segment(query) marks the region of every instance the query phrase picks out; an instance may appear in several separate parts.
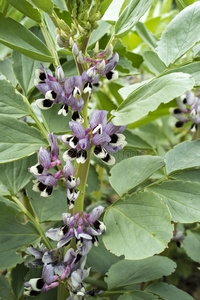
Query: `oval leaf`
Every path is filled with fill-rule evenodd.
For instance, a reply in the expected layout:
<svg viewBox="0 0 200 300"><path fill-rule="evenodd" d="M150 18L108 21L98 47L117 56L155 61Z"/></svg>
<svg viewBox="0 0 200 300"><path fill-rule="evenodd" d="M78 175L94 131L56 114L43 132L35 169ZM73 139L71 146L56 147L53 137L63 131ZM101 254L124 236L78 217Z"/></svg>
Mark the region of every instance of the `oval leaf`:
<svg viewBox="0 0 200 300"><path fill-rule="evenodd" d="M197 43L200 39L200 24L199 20L200 16L200 2L198 1L191 5L188 6L175 17L169 24L163 32L160 40L158 43L158 54L162 61L168 66L179 58L184 54Z"/></svg>
<svg viewBox="0 0 200 300"><path fill-rule="evenodd" d="M137 156L126 159L115 165L111 170L111 172L110 183L117 193L121 196L137 186L159 169L164 166L164 158L160 157L146 155L144 156Z"/></svg>
<svg viewBox="0 0 200 300"><path fill-rule="evenodd" d="M127 293L126 293L122 295L117 299L120 300L134 300L132 299L137 300L156 300L160 299L156 296L152 294L141 291L132 291Z"/></svg>
<svg viewBox="0 0 200 300"><path fill-rule="evenodd" d="M191 230L187 230L187 234L183 241L182 242L184 249L189 257L195 261L199 263L200 263L199 248L200 250L200 233Z"/></svg>
<svg viewBox="0 0 200 300"><path fill-rule="evenodd" d="M1 89L0 98L0 114L5 115L6 115L18 118L29 114L30 112L29 106L23 99L22 95L15 91L14 87L7 81L5 80L0 80L0 91Z"/></svg>
<svg viewBox="0 0 200 300"><path fill-rule="evenodd" d="M15 1L17 0L8 0L6 1L18 10L23 14L39 23L41 22L41 15L39 11L35 8L28 2L25 0Z"/></svg>
<svg viewBox="0 0 200 300"><path fill-rule="evenodd" d="M167 276L174 272L176 267L176 263L166 257L160 256L154 256L149 258L141 260L123 260L112 265L107 274L106 281L109 289L117 288L139 283L146 282L161 278L163 276Z"/></svg>
<svg viewBox="0 0 200 300"><path fill-rule="evenodd" d="M0 42L8 47L34 59L42 61L54 62L54 58L51 55L51 54L43 42L21 24L10 18L4 18L3 14L1 12L0 15Z"/></svg>
<svg viewBox="0 0 200 300"><path fill-rule="evenodd" d="M173 225L171 223L171 218L167 207L163 204L158 196L152 193L144 192L145 193L133 194L129 197L124 200L126 201L119 200L106 210L104 221L107 227L107 231L103 236L103 241L107 249L119 256L124 254L126 259L141 259L149 257L164 250L172 236Z"/></svg>
<svg viewBox="0 0 200 300"><path fill-rule="evenodd" d="M150 186L150 190L156 193L168 207L170 211L174 222L187 223L200 222L200 207L199 202L200 188L200 184L196 183L181 181L168 181L158 185Z"/></svg>
<svg viewBox="0 0 200 300"><path fill-rule="evenodd" d="M117 111L111 113L116 117L111 121L116 125L126 125L137 121L141 119L145 116L150 112L155 111L161 103L167 103L176 97L180 96L186 91L191 89L194 84L194 80L188 74L180 73L173 73L156 78L132 92L128 97L119 107Z"/></svg>
<svg viewBox="0 0 200 300"><path fill-rule="evenodd" d="M200 157L199 152L200 144L200 140L196 140L192 142L190 141L186 141L175 146L172 150L168 151L165 158L166 162L166 168L167 174L170 174L176 171L187 169L195 167L200 167Z"/></svg>
<svg viewBox="0 0 200 300"><path fill-rule="evenodd" d="M41 146L45 147L48 145L42 136L39 130L29 126L23 122L7 116L0 116L0 125L1 129L0 134L0 163L2 163L14 161L24 157L29 156L39 150Z"/></svg>

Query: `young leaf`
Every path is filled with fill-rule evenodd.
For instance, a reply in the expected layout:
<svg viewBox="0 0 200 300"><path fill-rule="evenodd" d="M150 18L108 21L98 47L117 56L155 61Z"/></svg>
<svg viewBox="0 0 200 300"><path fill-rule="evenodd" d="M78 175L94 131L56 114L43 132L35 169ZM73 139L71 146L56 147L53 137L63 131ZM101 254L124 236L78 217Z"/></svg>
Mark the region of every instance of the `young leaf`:
<svg viewBox="0 0 200 300"><path fill-rule="evenodd" d="M191 142L190 141L186 141L179 144L174 147L174 148L167 152L166 157L166 168L167 174L170 174L176 171L187 169L194 167L199 167L200 165L200 156L196 154L199 152L200 142L200 140L196 140Z"/></svg>
<svg viewBox="0 0 200 300"><path fill-rule="evenodd" d="M159 299L168 300L179 300L177 299L186 300L194 300L194 298L185 292L172 285L162 282L155 282L148 286L145 290L146 291L159 296Z"/></svg>
<svg viewBox="0 0 200 300"><path fill-rule="evenodd" d="M162 167L164 166L164 160L162 157L145 155L146 156L137 156L126 159L119 163L114 166L111 170L111 176L109 179L112 186L120 196L121 196L137 186L148 178L156 171Z"/></svg>
<svg viewBox="0 0 200 300"><path fill-rule="evenodd" d="M167 276L174 272L176 267L176 263L166 257L162 256L155 256L141 260L123 260L118 262L111 266L107 274L106 281L109 289L117 288L126 286L138 283L151 281L157 279L161 278L163 276Z"/></svg>
<svg viewBox="0 0 200 300"><path fill-rule="evenodd" d="M199 203L200 185L199 183L180 181L168 181L159 185L155 185L150 187L149 189L158 195L162 200L168 207L172 216L172 220L175 222L185 223L189 223L198 222L200 219L200 208Z"/></svg>
<svg viewBox="0 0 200 300"><path fill-rule="evenodd" d="M107 249L118 256L124 255L126 259L143 259L151 256L164 250L172 236L173 225L171 223L171 217L167 207L163 204L158 196L153 193L146 192L142 193L134 194L124 200L119 200L107 209L105 213L104 220L107 227L106 233L103 236L103 241Z"/></svg>
<svg viewBox="0 0 200 300"><path fill-rule="evenodd" d="M0 98L0 115L6 115L11 116L17 118L30 114L30 111L29 106L23 99L23 98L20 93L16 92L14 88L8 81L4 80L0 80L0 91L1 89Z"/></svg>
<svg viewBox="0 0 200 300"><path fill-rule="evenodd" d="M22 189L30 180L32 178L32 174L28 172L28 168L29 168L37 163L37 157L38 156L34 155L29 157L16 161L4 164L0 169L0 181L9 191L11 195L16 195L18 191Z"/></svg>
<svg viewBox="0 0 200 300"><path fill-rule="evenodd" d="M39 150L41 146L45 147L48 145L42 136L39 130L29 126L25 123L8 116L0 116L0 124L1 128L0 137L0 150L1 154L0 163L4 163L14 161L24 157L29 156Z"/></svg>
<svg viewBox="0 0 200 300"><path fill-rule="evenodd" d="M153 34L147 29L143 23L139 22L136 25L136 30L138 34L149 47L153 50L156 48L157 44L157 40Z"/></svg>
<svg viewBox="0 0 200 300"><path fill-rule="evenodd" d="M7 204L0 201L0 267L1 269L14 267L17 263L19 263L23 261L22 257L15 252L21 247L34 242L40 237L38 233L31 223L29 222L24 225L20 223L16 220L16 216L20 211L12 205L9 204L9 200L7 200Z"/></svg>
<svg viewBox="0 0 200 300"><path fill-rule="evenodd" d="M54 59L48 49L43 42L21 24L10 18L4 18L3 14L1 12L0 15L0 42L8 47L34 59L41 61L53 62L55 60Z"/></svg>
<svg viewBox="0 0 200 300"><path fill-rule="evenodd" d="M145 13L147 11L154 1L155 0L146 0L142 1L136 0L132 0L128 6L124 9L116 23L115 28L115 36L118 37L122 37L126 35L133 27Z"/></svg>
<svg viewBox="0 0 200 300"><path fill-rule="evenodd" d="M180 73L173 73L156 78L132 92L124 102L119 106L118 110L112 113L115 116L113 120L114 125L126 125L137 121L141 119L149 113L157 109L158 106L162 103L167 103L172 100L172 99L181 95L186 91L191 89L194 84L194 80L188 74Z"/></svg>
<svg viewBox="0 0 200 300"><path fill-rule="evenodd" d="M198 1L193 4L187 7L176 16L169 24L163 32L160 40L158 43L158 54L161 60L168 66L174 62L184 54L197 43L200 39L200 25L199 21L200 15L200 2Z"/></svg>
<svg viewBox="0 0 200 300"><path fill-rule="evenodd" d="M39 11L35 8L26 0L22 0L18 1L14 0L8 0L6 1L18 10L23 14L39 23L41 22L41 15Z"/></svg>
<svg viewBox="0 0 200 300"><path fill-rule="evenodd" d="M32 1L35 5L35 6L49 14L52 14L53 8L53 4L51 0L32 0Z"/></svg>
<svg viewBox="0 0 200 300"><path fill-rule="evenodd" d="M200 263L199 248L200 250L200 233L192 230L187 230L186 235L186 236L182 242L183 246L184 249L189 257L193 260L199 263Z"/></svg>

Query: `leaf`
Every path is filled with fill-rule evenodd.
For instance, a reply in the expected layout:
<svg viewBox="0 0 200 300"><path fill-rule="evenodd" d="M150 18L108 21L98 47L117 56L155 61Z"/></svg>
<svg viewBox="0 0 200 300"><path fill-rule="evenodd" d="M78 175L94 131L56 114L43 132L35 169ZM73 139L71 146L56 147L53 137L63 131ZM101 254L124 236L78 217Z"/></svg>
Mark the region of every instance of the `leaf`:
<svg viewBox="0 0 200 300"><path fill-rule="evenodd" d="M147 51L143 53L144 60L144 64L147 66L150 71L156 75L158 75L166 69L166 67L162 61L161 61L156 53L152 51ZM181 70L180 70L180 72L185 72Z"/></svg>
<svg viewBox="0 0 200 300"><path fill-rule="evenodd" d="M175 222L186 223L200 222L200 208L199 204L200 184L196 183L181 181L175 180L177 181L169 181L165 182L160 185L155 185L150 187L149 189L158 195L162 200L168 207L172 216L172 220Z"/></svg>
<svg viewBox="0 0 200 300"><path fill-rule="evenodd" d="M126 130L123 134L125 135L126 139L126 141L129 147L132 147L138 149L151 149L156 147L153 147L152 142L154 142L153 135L152 137L151 135L149 140L146 140L146 136L142 136L143 132L142 134L141 131L130 131ZM149 137L148 135L147 138ZM150 141L151 138L151 143Z"/></svg>
<svg viewBox="0 0 200 300"><path fill-rule="evenodd" d="M99 26L96 30L95 29L92 33L89 43L89 48L90 48L95 45L95 43L101 39L104 35L109 33L111 26L111 25L106 22L102 20L100 20L99 22Z"/></svg>
<svg viewBox="0 0 200 300"><path fill-rule="evenodd" d="M103 236L103 241L107 249L118 256L124 255L126 259L144 259L162 251L163 251L172 236L173 225L171 223L171 218L167 207L163 204L158 196L152 193L146 192L142 193L134 194L124 200L118 200L105 211L104 221L107 227L106 233Z"/></svg>
<svg viewBox="0 0 200 300"><path fill-rule="evenodd" d="M0 181L9 191L11 195L16 195L18 191L22 189L29 182L32 177L32 174L28 172L28 168L29 168L37 163L37 159L36 155L34 155L29 157L16 161L4 164L0 169Z"/></svg>
<svg viewBox="0 0 200 300"><path fill-rule="evenodd" d="M119 38L125 36L133 27L145 13L147 11L154 1L155 0L146 0L142 1L136 0L132 0L130 3L124 10L119 17L116 23L115 28L115 36Z"/></svg>
<svg viewBox="0 0 200 300"><path fill-rule="evenodd" d="M0 299L5 300L12 300L16 299L12 296L11 292L11 288L8 282L5 277L4 278L1 274L0 276Z"/></svg>
<svg viewBox="0 0 200 300"><path fill-rule="evenodd" d="M136 30L138 34L147 45L153 50L156 48L157 44L157 40L153 34L147 29L143 23L139 22L137 22L136 26Z"/></svg>
<svg viewBox="0 0 200 300"><path fill-rule="evenodd" d="M185 292L172 285L162 282L155 282L157 283L153 283L146 288L145 291L150 292L157 295L163 299L164 300L179 300L177 299L186 300L194 300L194 298Z"/></svg>
<svg viewBox="0 0 200 300"><path fill-rule="evenodd" d="M200 169L196 169L192 170L186 170L180 173L178 173L172 176L174 177L178 180L185 181L195 182L200 183Z"/></svg>
<svg viewBox="0 0 200 300"><path fill-rule="evenodd" d="M41 15L39 11L35 8L26 0L22 0L18 1L14 0L7 0L8 3L14 7L23 14L39 23L41 22Z"/></svg>
<svg viewBox="0 0 200 300"><path fill-rule="evenodd" d="M199 248L200 250L200 233L193 230L187 230L186 232L186 236L182 242L183 247L189 257L193 260L199 263L200 263Z"/></svg>
<svg viewBox="0 0 200 300"><path fill-rule="evenodd" d="M28 95L30 90L34 87L35 71L35 70L40 68L41 67L41 63L40 62L17 52L14 52L13 55L13 60L14 62L13 67L15 75L24 92L25 95Z"/></svg>
<svg viewBox="0 0 200 300"><path fill-rule="evenodd" d="M165 160L166 160L166 168L167 174L170 174L176 171L187 169L200 166L200 156L198 155L200 144L200 140L197 140L193 141L186 141L179 144L174 147L174 148L167 152Z"/></svg>
<svg viewBox="0 0 200 300"><path fill-rule="evenodd" d="M46 198L40 196L40 194L32 190L33 183L31 182L26 186L26 191L32 207L37 217L40 222L51 221L59 221L62 217L62 213L66 211L67 207L67 199L66 190L64 189L58 188L54 188L53 192L51 196Z"/></svg>
<svg viewBox="0 0 200 300"><path fill-rule="evenodd" d="M118 298L118 300L134 300L132 299L137 300L158 300L158 297L154 295L141 291L130 291L132 292L125 293Z"/></svg>
<svg viewBox="0 0 200 300"><path fill-rule="evenodd" d="M106 21L110 21L115 22L117 21L120 13L121 8L123 4L124 0L113 0L106 11L102 18L102 20Z"/></svg>
<svg viewBox="0 0 200 300"><path fill-rule="evenodd" d="M101 237L98 237L99 241L99 246L97 247L92 247L92 248L88 254L87 257L87 267L91 267L91 269L93 272L97 272L102 275L104 275L108 270L111 266L122 259L120 256L120 258L114 255L107 250L104 245Z"/></svg>
<svg viewBox="0 0 200 300"><path fill-rule="evenodd" d="M25 225L21 224L16 220L16 216L20 211L12 205L7 204L3 202L0 202L0 267L1 269L14 267L17 263L19 263L23 261L22 257L15 253L19 248L34 242L39 238L39 234L30 222Z"/></svg>
<svg viewBox="0 0 200 300"><path fill-rule="evenodd" d="M17 266L16 267L12 269L11 274L11 285L15 295L19 300L22 295L24 290L24 280L25 276L27 273L29 269L22 263L23 264L17 264Z"/></svg>
<svg viewBox="0 0 200 300"><path fill-rule="evenodd" d="M32 1L35 5L35 6L49 14L52 14L53 8L53 4L51 0L32 0Z"/></svg>
<svg viewBox="0 0 200 300"><path fill-rule="evenodd" d="M59 111L62 105L60 104L58 105L56 104L48 110L42 110L41 115L42 113L43 118L45 121L48 127L48 131L50 132L59 133L65 133L68 131L70 131L69 122L71 119L71 112L69 112L67 116L59 115L58 116L58 111Z"/></svg>
<svg viewBox="0 0 200 300"><path fill-rule="evenodd" d="M117 111L111 113L115 116L112 122L116 125L126 125L137 121L141 119L149 113L156 110L158 106L162 103L167 103L172 100L172 99L181 95L186 91L191 89L193 87L194 83L193 79L187 74L181 73L173 73L155 79L133 91L128 97L119 107Z"/></svg>
<svg viewBox="0 0 200 300"><path fill-rule="evenodd" d="M1 12L0 14L0 42L6 46L19 52L34 59L41 61L54 62L54 58L51 55L51 54L43 42L21 24L10 18L4 18L3 14Z"/></svg>
<svg viewBox="0 0 200 300"><path fill-rule="evenodd" d="M197 43L200 39L200 25L199 21L200 15L200 5L199 0L193 4L187 7L176 16L169 24L163 32L160 40L158 43L158 55L163 62L168 66L174 62L184 54Z"/></svg>
<svg viewBox="0 0 200 300"><path fill-rule="evenodd" d="M98 174L94 166L92 165L91 164L89 170L88 174L86 190L87 193L90 193L96 191L96 192L99 191L100 187L100 181L98 177Z"/></svg>
<svg viewBox="0 0 200 300"><path fill-rule="evenodd" d="M138 283L152 281L160 278L164 276L167 276L174 272L177 264L170 259L166 257L162 256L155 256L141 260L123 260L118 262L111 266L111 267L106 275L109 276L105 280L108 285L108 289L118 288Z"/></svg>
<svg viewBox="0 0 200 300"><path fill-rule="evenodd" d="M30 114L30 110L29 106L24 100L21 94L17 92L16 91L15 89L8 81L4 80L0 80L0 91L1 89L0 98L0 115L6 115L11 116L17 118Z"/></svg>
<svg viewBox="0 0 200 300"><path fill-rule="evenodd" d="M164 160L162 157L146 155L144 156L137 156L126 159L119 163L114 166L111 170L111 175L109 179L111 186L115 189L117 193L121 196L125 193L136 187L150 177L153 173L159 169L164 166Z"/></svg>
<svg viewBox="0 0 200 300"><path fill-rule="evenodd" d="M181 72L186 73L191 75L195 81L195 86L199 86L200 84L200 62L194 62L189 64L170 70L172 71L169 71L165 74L168 74L172 72L174 73L177 72Z"/></svg>
<svg viewBox="0 0 200 300"><path fill-rule="evenodd" d="M24 157L29 156L39 150L41 146L46 147L47 143L42 136L39 130L35 129L34 127L30 127L25 123L8 116L0 116L0 124L1 128L0 137L0 152L1 154L0 163L4 163L14 161Z"/></svg>
<svg viewBox="0 0 200 300"><path fill-rule="evenodd" d="M0 61L0 74L3 74L6 78L14 87L17 85L17 81L15 75L13 71L13 66L12 68L13 63L11 59L10 58L6 58L2 61Z"/></svg>

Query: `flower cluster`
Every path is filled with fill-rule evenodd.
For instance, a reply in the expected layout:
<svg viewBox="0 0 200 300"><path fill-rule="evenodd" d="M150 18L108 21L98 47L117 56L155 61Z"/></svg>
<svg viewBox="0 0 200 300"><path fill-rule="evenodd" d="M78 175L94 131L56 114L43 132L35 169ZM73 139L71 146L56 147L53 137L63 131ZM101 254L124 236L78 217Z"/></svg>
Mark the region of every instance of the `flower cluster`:
<svg viewBox="0 0 200 300"><path fill-rule="evenodd" d="M75 200L78 198L80 191L77 191L76 188L80 183L80 179L74 177L75 171L73 164L69 161L66 161L66 165L62 168L60 159L58 158L59 152L59 147L57 141L57 137L53 134L49 134L50 149L50 155L46 148L41 147L39 151L38 160L37 164L29 168L29 170L36 178L32 189L36 192L40 192L41 197L47 197L51 195L53 190L53 187L57 185L57 181L62 178L65 178L66 182L67 203L69 204L69 209L73 208ZM58 166L62 169L53 174L49 173L50 169L56 167L54 166Z"/></svg>
<svg viewBox="0 0 200 300"><path fill-rule="evenodd" d="M112 57L106 60L98 59L83 58L80 54L82 55L80 50L78 52L78 47L74 42L73 51L79 62L80 61L83 63L90 61L90 65L88 71L83 71L82 75L66 78L63 71L62 67L60 65L56 70L54 78L53 74L50 69L46 68L42 65L40 69L36 69L35 74L35 85L44 96L44 98L38 99L36 100L36 104L42 109L46 110L50 108L55 104L60 103L61 105L60 109L57 114L67 116L69 108L69 106L72 112L72 120L82 123L83 119L80 113L83 109L84 104L83 95L87 93L91 93L92 89L92 85L97 85L99 82L99 76L107 77L110 80L117 79L118 75L117 71L113 70L118 62L119 58L118 54L114 53Z"/></svg>
<svg viewBox="0 0 200 300"><path fill-rule="evenodd" d="M178 108L174 109L171 110L171 114L178 120L175 125L178 128L182 127L185 123L192 122L191 128L191 132L195 132L197 129L197 127L200 122L200 99L194 95L194 93L190 91L189 91L179 99L176 100L178 105Z"/></svg>
<svg viewBox="0 0 200 300"><path fill-rule="evenodd" d="M94 110L90 118L90 127L86 129L83 128L82 124L73 121L69 122L69 124L72 134L63 135L58 138L70 148L70 149L63 153L63 157L64 161L76 159L78 163L84 163L87 158L87 152L93 145L93 152L96 157L100 158L104 162L110 165L115 164L115 158L110 154L116 152L122 149L126 144L125 137L122 133L126 128L128 126L116 126L111 122L107 123L107 116L108 112L103 110L102 111Z"/></svg>
<svg viewBox="0 0 200 300"><path fill-rule="evenodd" d="M90 215L84 212L75 214L72 218L70 214L63 214L64 225L60 228L55 229L51 229L46 232L46 236L54 240L58 241L58 248L50 250L43 246L38 249L31 246L26 249L26 253L33 256L34 260L28 264L32 267L43 266L42 276L38 278L33 278L25 283L25 295L32 296L36 296L58 286L63 283L70 293L68 299L74 299L74 295L82 297L85 295L93 295L100 292L94 290L86 292L82 281L89 276L90 269L84 269L86 261L86 257L93 244L98 247L98 240L97 236L102 234L106 229L104 223L98 220L104 209L101 205L92 210ZM76 239L77 251L71 248L68 250L64 256L59 249L59 248L67 245L73 237Z"/></svg>

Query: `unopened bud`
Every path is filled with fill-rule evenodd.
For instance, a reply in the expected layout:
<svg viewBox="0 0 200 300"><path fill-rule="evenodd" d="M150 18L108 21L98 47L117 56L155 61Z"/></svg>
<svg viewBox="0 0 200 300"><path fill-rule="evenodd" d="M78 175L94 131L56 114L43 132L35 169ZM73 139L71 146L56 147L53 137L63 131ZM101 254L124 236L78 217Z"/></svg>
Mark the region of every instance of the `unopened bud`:
<svg viewBox="0 0 200 300"><path fill-rule="evenodd" d="M81 52L80 50L77 56L77 61L78 63L83 64L84 63L84 59L82 54L82 50Z"/></svg>
<svg viewBox="0 0 200 300"><path fill-rule="evenodd" d="M79 32L85 34L86 32L84 28L82 26L78 25L78 28Z"/></svg>
<svg viewBox="0 0 200 300"><path fill-rule="evenodd" d="M87 75L92 78L96 75L95 69L93 66L91 69L90 67L87 71Z"/></svg>
<svg viewBox="0 0 200 300"><path fill-rule="evenodd" d="M77 56L79 54L79 50L77 45L75 42L72 47L72 52L74 56Z"/></svg>
<svg viewBox="0 0 200 300"><path fill-rule="evenodd" d="M77 33L77 28L72 22L71 27L71 33L74 37Z"/></svg>
<svg viewBox="0 0 200 300"><path fill-rule="evenodd" d="M93 50L93 55L96 56L98 54L99 50L99 41L97 41L94 49Z"/></svg>
<svg viewBox="0 0 200 300"><path fill-rule="evenodd" d="M98 70L102 71L105 67L105 62L106 61L102 60L97 67Z"/></svg>
<svg viewBox="0 0 200 300"><path fill-rule="evenodd" d="M108 44L110 45L106 48L105 52L107 57L111 56L113 51L113 47L112 44Z"/></svg>
<svg viewBox="0 0 200 300"><path fill-rule="evenodd" d="M65 76L63 70L61 66L58 66L55 72L56 77L59 81L63 82L65 78Z"/></svg>

